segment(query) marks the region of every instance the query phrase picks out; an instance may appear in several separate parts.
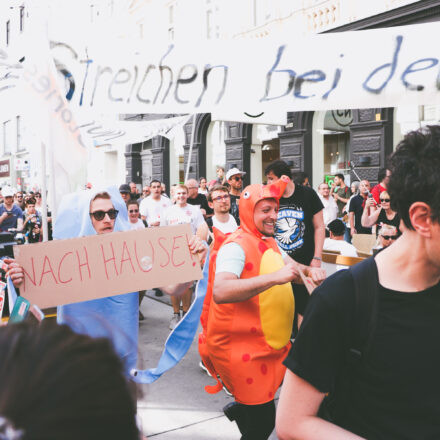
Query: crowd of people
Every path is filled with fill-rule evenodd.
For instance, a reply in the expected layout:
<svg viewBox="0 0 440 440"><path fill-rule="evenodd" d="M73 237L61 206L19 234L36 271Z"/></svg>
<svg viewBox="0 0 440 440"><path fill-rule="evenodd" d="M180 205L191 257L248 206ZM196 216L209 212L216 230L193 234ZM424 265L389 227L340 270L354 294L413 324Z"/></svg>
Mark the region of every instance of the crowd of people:
<svg viewBox="0 0 440 440"><path fill-rule="evenodd" d="M437 372L440 365L440 353L435 342L439 331L440 291L440 194L437 183L440 166L440 127L428 127L408 134L388 160L387 168L379 171L378 184L371 189L368 179L346 184L344 175L338 174L330 184L322 182L315 193L304 174L292 175L290 166L280 160L272 162L265 170L267 185L255 184L243 188L244 172L234 167L226 173L220 166L214 181L188 179L184 184L172 185L168 196L162 182L154 180L139 193L134 183L119 186L120 197L107 192L91 193L81 206L89 213L81 231L100 234L121 230L118 213L125 204L131 229L189 223L193 234L189 249L203 259L209 242L211 254L199 349L204 367L218 384L215 391L225 388L235 400L224 408L226 416L237 424L243 440L267 440L275 426L280 440L321 438L350 439L437 438L440 434L438 425ZM62 307L58 322L70 325L73 319L82 322L82 332L94 337L104 336L96 327L96 315L127 327L127 334L137 334L138 295L131 293ZM351 241L360 234L377 236L374 256L327 278L321 264L325 250L353 257L358 253ZM160 288L172 297L173 313L169 328L174 328L185 316L191 303L192 282ZM137 362L133 345L115 337L112 344L122 363L115 363L112 380L117 380ZM0 397L0 430L38 429L8 409L7 401ZM16 286L20 287L24 277L22 268L11 259L6 270ZM0 331L0 352L8 350L9 327ZM135 433L133 410L130 406L124 426ZM13 197L7 191L4 195L6 211L12 211ZM279 405L275 410L275 393L282 384ZM14 370L14 356L9 356L8 372ZM87 339L79 340L66 333L75 343L91 344ZM30 204L29 217L37 210ZM8 218L0 211L0 223ZM16 333L26 334L24 325ZM123 398L129 401L129 395L124 391ZM107 347L95 345L98 351Z"/></svg>
<svg viewBox="0 0 440 440"><path fill-rule="evenodd" d="M43 240L42 215L42 197L40 191L30 191L27 193L23 191L17 191L8 185L0 189L0 232L11 232L15 233L20 232L24 234L26 243L35 243ZM51 219L50 212L48 212L48 239L51 239Z"/></svg>

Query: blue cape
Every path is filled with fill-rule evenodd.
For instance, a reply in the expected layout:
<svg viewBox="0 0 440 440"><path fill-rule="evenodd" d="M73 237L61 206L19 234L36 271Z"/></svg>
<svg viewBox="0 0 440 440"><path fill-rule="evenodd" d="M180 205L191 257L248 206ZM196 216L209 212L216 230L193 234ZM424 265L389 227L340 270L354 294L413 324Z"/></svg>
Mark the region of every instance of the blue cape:
<svg viewBox="0 0 440 440"><path fill-rule="evenodd" d="M74 331L96 337L107 337L113 342L115 350L124 362L127 373L136 366L138 341L138 319L139 305L138 292L131 293L83 302L60 306L57 311L57 323L69 325ZM99 190L85 190L64 196L60 205L54 226L54 239L64 239L88 236L96 234L91 221L89 213L90 202ZM116 187L102 189L110 194L113 205L119 212L115 222L115 231L121 231L130 230L126 205Z"/></svg>

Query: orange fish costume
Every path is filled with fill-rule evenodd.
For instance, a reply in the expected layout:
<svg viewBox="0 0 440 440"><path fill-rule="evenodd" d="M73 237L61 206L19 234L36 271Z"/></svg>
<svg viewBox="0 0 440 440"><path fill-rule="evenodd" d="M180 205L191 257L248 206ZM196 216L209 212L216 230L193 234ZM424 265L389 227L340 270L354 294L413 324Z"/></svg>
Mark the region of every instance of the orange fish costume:
<svg viewBox="0 0 440 440"><path fill-rule="evenodd" d="M250 278L277 271L285 265L274 237L263 236L254 225L254 208L259 201L266 198L273 198L278 201L283 193L289 179L284 176L272 185L251 185L245 188L240 198L239 208L241 227L227 237L215 230L215 239L210 259L209 283L201 318L203 330L199 337L199 351L203 362L214 378L218 375L225 386L233 395L237 402L247 405L259 405L272 400L284 377L285 369L282 363L290 348L290 339L294 314L294 302L291 284L276 285L245 301L225 304L216 304L212 299L212 289L214 283L217 253L222 246L231 243L238 243L245 252L245 263L240 279ZM211 394L220 391L223 385L217 380L217 385L204 387Z"/></svg>

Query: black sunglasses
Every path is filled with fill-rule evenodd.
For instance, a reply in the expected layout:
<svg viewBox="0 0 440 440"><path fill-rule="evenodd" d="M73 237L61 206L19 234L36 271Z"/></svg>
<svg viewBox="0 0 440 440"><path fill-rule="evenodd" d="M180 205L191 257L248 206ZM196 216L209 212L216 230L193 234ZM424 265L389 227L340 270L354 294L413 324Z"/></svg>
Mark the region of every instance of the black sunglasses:
<svg viewBox="0 0 440 440"><path fill-rule="evenodd" d="M386 199L380 199L381 202L389 203L390 201L390 199L388 198L384 198Z"/></svg>
<svg viewBox="0 0 440 440"><path fill-rule="evenodd" d="M137 213L140 211L137 209L133 209L135 210L129 210L129 213Z"/></svg>
<svg viewBox="0 0 440 440"><path fill-rule="evenodd" d="M118 213L118 210L114 209L111 209L107 211L100 210L93 212L88 213L95 218L94 219L98 221L102 221L105 217L106 213L108 215L111 220L113 220L117 217Z"/></svg>
<svg viewBox="0 0 440 440"><path fill-rule="evenodd" d="M382 235L382 237L386 240L396 240L397 238L397 236Z"/></svg>
<svg viewBox="0 0 440 440"><path fill-rule="evenodd" d="M241 181L242 179L242 177L240 176L237 176L233 177L233 180L237 181Z"/></svg>

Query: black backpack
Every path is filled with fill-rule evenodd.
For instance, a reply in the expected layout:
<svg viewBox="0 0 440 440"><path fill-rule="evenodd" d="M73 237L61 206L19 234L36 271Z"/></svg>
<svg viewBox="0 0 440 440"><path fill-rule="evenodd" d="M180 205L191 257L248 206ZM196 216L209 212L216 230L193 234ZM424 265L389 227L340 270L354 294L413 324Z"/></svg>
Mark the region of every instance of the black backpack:
<svg viewBox="0 0 440 440"><path fill-rule="evenodd" d="M333 388L325 398L322 403L318 412L318 416L328 421L338 424L343 421L345 410L350 404L349 397L351 393L351 386L353 378L361 365L371 346L377 319L377 301L379 289L378 270L373 256L349 268L354 283L355 305L351 323L351 335L350 348L346 354L346 359L341 372L335 383Z"/></svg>

